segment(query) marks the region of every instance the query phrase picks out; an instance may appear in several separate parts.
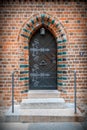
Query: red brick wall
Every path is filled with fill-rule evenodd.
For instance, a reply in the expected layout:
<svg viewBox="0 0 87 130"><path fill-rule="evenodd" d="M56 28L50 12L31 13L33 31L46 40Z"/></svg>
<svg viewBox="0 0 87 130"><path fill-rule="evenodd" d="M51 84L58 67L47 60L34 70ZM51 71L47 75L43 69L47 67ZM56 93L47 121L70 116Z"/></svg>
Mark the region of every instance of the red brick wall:
<svg viewBox="0 0 87 130"><path fill-rule="evenodd" d="M77 99L79 107L80 107L83 111L86 104L87 106L87 95L86 97L87 89L87 2L75 2L72 0L70 2L66 1L59 1L55 0L50 2L48 2L45 0L42 2L39 0L35 1L35 0L28 1L30 0L23 1L25 0L19 2L18 0L5 2L1 1L0 2L0 98L0 105L6 105L6 106L11 104L11 82L12 84L11 77L12 71L16 69L20 71L20 66L21 64L26 62L28 65L27 61L23 61L22 56L28 51L24 52L23 46L24 48L24 43L20 41L20 43L18 38L21 33L21 31L25 24L30 18L33 15L37 13L42 14L48 14L58 19L65 29L68 40L65 44L66 44L66 51L67 53L65 57L66 57L66 63L67 65L65 77L67 75L66 86L62 86L62 90L60 85L59 88L62 92L60 97L64 97L66 101L72 102L73 100L74 81L73 72L71 71L77 70ZM24 86L24 82L20 82L20 77L22 77L20 73L16 73L15 76L15 100L19 101L23 98L27 96L27 92L21 92L28 89L28 86ZM80 52L84 52L83 56L80 56Z"/></svg>

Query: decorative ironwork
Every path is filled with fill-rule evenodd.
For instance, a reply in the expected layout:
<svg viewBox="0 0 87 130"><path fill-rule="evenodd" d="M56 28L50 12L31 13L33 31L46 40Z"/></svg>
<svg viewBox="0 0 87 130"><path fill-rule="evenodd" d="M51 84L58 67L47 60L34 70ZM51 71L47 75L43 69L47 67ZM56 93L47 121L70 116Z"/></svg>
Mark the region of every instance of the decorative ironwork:
<svg viewBox="0 0 87 130"><path fill-rule="evenodd" d="M30 61L30 89L56 89L57 83L56 79L57 80L56 76L57 78L56 61L56 41L52 34L47 30L45 30L45 32L46 34L42 37L39 32L41 31L39 29L33 36L30 42L30 59L29 57Z"/></svg>
<svg viewBox="0 0 87 130"><path fill-rule="evenodd" d="M42 60L40 64L41 65L43 66L48 64L47 63L45 60Z"/></svg>

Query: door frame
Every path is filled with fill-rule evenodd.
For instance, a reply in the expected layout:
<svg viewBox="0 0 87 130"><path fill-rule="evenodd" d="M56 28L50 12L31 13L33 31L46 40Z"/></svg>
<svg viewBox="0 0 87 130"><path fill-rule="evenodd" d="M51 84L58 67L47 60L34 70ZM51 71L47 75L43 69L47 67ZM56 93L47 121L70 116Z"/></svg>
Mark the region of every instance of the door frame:
<svg viewBox="0 0 87 130"><path fill-rule="evenodd" d="M20 54L19 69L21 73L20 74L20 84L21 88L20 89L20 93L22 92L26 93L25 92L29 90L29 53L28 51L29 47L29 43L32 36L36 29L37 29L44 24L50 31L54 36L57 42L56 41L57 45L57 86L58 90L63 90L61 89L65 87L63 86L66 86L67 79L67 75L65 75L65 71L67 73L68 68L66 60L67 53L66 53L67 51L65 47L66 47L66 43L68 39L67 32L62 24L58 19L58 18L45 12L41 14L37 13L34 14L29 17L29 19L27 19L21 28L19 32L18 39L18 43L21 48L20 50L21 56ZM64 62L63 60L64 57Z"/></svg>

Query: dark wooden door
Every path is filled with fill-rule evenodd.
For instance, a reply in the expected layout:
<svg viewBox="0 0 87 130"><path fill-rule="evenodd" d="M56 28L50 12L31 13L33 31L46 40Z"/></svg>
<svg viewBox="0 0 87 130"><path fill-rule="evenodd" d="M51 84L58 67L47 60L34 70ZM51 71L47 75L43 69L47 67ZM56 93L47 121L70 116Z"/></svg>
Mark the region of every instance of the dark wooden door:
<svg viewBox="0 0 87 130"><path fill-rule="evenodd" d="M56 41L53 35L46 29L45 30L45 34L43 35L40 34L40 28L33 36L30 42L30 48L29 52L30 58L29 56L30 70L30 89L56 89L57 85L57 66L55 65L57 65L56 61L57 63L56 52Z"/></svg>

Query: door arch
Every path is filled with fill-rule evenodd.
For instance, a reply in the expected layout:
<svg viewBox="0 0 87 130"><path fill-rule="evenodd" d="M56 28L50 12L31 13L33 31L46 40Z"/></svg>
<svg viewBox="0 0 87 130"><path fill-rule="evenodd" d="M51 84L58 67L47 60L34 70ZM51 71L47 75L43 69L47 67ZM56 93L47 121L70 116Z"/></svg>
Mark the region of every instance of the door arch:
<svg viewBox="0 0 87 130"><path fill-rule="evenodd" d="M29 65L30 67L29 58L29 45L31 38L36 30L41 26L43 26L47 27L54 36L56 40L57 50L57 86L58 90L61 90L66 89L67 81L67 72L68 68L67 63L67 50L66 46L68 41L68 37L67 32L64 25L57 19L59 18L52 15L48 14L45 12L42 14L37 13L30 16L25 22L22 26L19 32L18 39L18 44L19 44L21 49L19 65L20 75L20 86L22 86L20 91L23 91L25 93L29 90L30 86L30 75ZM27 94L26 95L27 97Z"/></svg>
<svg viewBox="0 0 87 130"><path fill-rule="evenodd" d="M40 27L37 31L36 30L32 37L29 44L29 66L30 64L29 68L30 72L29 73L30 82L29 83L30 89L57 89L57 46L55 37L54 37L50 31L46 28L44 27L46 26L44 26Z"/></svg>

